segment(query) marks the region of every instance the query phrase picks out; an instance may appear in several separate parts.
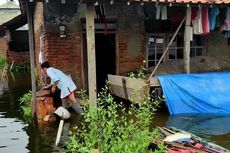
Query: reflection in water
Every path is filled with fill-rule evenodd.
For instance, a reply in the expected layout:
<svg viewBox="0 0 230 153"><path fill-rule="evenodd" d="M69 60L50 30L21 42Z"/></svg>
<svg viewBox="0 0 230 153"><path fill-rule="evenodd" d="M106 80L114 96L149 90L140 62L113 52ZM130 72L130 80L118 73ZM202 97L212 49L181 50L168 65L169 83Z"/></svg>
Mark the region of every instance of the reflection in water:
<svg viewBox="0 0 230 153"><path fill-rule="evenodd" d="M13 118L4 118L5 116L0 112L1 117L0 118L0 152L7 153L12 153L16 151L20 153L24 153L29 152L25 147L28 143L28 136L24 130L24 129L26 126L24 123Z"/></svg>
<svg viewBox="0 0 230 153"><path fill-rule="evenodd" d="M174 127L190 132L194 134L211 140L218 144L219 144L229 149L230 149L230 116L218 115L210 115L190 114L185 114L187 115L182 115L170 116L168 121L167 122L166 126L169 127Z"/></svg>
<svg viewBox="0 0 230 153"><path fill-rule="evenodd" d="M24 94L31 88L30 83L30 74L26 73L27 74L16 74L14 79L10 77L8 82L0 82L0 153L12 153L16 152L21 153L49 153L60 152L60 148L57 148L54 146L59 122L53 123L49 123L39 124L38 129L31 124L26 124L23 122L22 115L19 110L20 106L18 99ZM68 133L69 128L73 128L79 121L79 116L73 113L72 116L69 120L65 122L63 134L66 136L61 138L61 143L63 144L67 141Z"/></svg>

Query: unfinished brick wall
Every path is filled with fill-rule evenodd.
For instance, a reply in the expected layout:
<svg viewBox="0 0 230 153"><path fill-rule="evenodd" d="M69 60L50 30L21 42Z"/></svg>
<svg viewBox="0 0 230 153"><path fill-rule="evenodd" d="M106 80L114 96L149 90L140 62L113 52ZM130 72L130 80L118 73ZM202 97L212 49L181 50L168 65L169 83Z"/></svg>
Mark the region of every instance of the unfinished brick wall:
<svg viewBox="0 0 230 153"><path fill-rule="evenodd" d="M140 50L139 55L135 56L130 56L128 53L128 47L129 33L118 33L118 41L117 43L119 55L118 54L119 70L119 74L123 74L128 72L138 70L136 69L143 65L143 61L145 58L145 42L143 38L142 42L141 51Z"/></svg>
<svg viewBox="0 0 230 153"><path fill-rule="evenodd" d="M72 76L72 78L77 84L80 88L82 85L82 81L81 72L82 74L81 65L81 39L80 34L76 33L68 33L65 38L60 38L59 33L51 32L46 32L45 35L45 55L47 59L51 64L54 67L59 69Z"/></svg>
<svg viewBox="0 0 230 153"><path fill-rule="evenodd" d="M14 61L14 65L29 66L30 66L29 55L29 51L18 52L12 51L7 51L7 63L9 64L13 63L11 62Z"/></svg>

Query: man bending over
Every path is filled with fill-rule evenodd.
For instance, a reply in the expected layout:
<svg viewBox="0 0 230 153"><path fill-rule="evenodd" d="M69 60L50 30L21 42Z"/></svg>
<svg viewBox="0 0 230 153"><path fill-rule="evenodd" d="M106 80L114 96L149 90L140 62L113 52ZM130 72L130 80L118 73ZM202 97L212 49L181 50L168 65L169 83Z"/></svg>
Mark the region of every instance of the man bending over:
<svg viewBox="0 0 230 153"><path fill-rule="evenodd" d="M79 114L83 113L79 103L76 98L74 94L74 92L76 89L77 88L72 79L62 72L62 71L55 68L51 67L48 61L46 61L41 64L41 67L50 78L51 79L51 83L43 88L44 89L50 89L51 87L51 92L54 93L57 87L61 90L61 94L60 97L62 100L62 106L64 107L68 106L68 104Z"/></svg>

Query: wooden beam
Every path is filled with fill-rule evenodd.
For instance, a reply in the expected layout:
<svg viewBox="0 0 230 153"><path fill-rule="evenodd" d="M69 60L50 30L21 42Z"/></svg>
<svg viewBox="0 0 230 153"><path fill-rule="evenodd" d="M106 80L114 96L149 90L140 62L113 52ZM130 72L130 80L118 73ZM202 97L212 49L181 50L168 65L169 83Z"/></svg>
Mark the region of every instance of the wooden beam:
<svg viewBox="0 0 230 153"><path fill-rule="evenodd" d="M86 5L86 27L87 45L87 49L88 67L88 74L89 96L90 106L95 107L96 107L97 92L96 77L96 65L95 42L95 37L94 12L94 6L92 5Z"/></svg>
<svg viewBox="0 0 230 153"><path fill-rule="evenodd" d="M192 33L192 29L190 23L191 25L191 7L187 7L186 14L185 28L184 35L184 48L183 52L184 60L184 71L189 74L190 72L190 42Z"/></svg>
<svg viewBox="0 0 230 153"><path fill-rule="evenodd" d="M33 26L33 15L32 15L33 13L31 7L31 3L28 2L26 6L27 6L27 11L28 27L29 43L29 47L30 61L31 77L32 92L33 108L33 112L34 122L36 126L37 124L37 109L36 92L36 87L35 74L35 70L34 53L34 40L33 29L34 31Z"/></svg>

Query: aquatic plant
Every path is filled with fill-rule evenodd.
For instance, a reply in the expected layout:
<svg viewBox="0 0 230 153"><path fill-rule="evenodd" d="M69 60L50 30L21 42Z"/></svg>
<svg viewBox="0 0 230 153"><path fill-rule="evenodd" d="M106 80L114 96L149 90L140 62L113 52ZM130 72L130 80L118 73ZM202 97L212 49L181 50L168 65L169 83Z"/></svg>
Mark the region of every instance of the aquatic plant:
<svg viewBox="0 0 230 153"><path fill-rule="evenodd" d="M6 62L6 58L1 56L0 57L0 69L2 70L5 66L7 63Z"/></svg>
<svg viewBox="0 0 230 153"><path fill-rule="evenodd" d="M157 131L158 130L150 129L150 124L154 115L156 105L155 107L152 103L141 104L139 105L132 105L127 108L121 103L117 103L109 92L109 88L107 86L99 93L97 101L98 106L94 108L95 107L89 107L88 105L84 107L83 120L81 125L75 128L66 147L67 148L62 151L67 152L72 152L89 153L93 152L108 153L131 153L136 152L140 153L155 152L161 153L166 152L166 148L162 144L158 146L158 149L154 150L149 149L149 145L157 139L159 135Z"/></svg>
<svg viewBox="0 0 230 153"><path fill-rule="evenodd" d="M11 71L16 73L17 72L29 72L30 71L30 67L18 64L17 64L13 66L11 70Z"/></svg>
<svg viewBox="0 0 230 153"><path fill-rule="evenodd" d="M32 92L30 91L29 90L27 94L26 92L22 97L21 96L19 100L20 102L20 108L23 114L23 118L24 118L26 122L31 122L32 120L32 111L30 105L31 107Z"/></svg>

